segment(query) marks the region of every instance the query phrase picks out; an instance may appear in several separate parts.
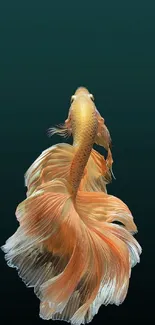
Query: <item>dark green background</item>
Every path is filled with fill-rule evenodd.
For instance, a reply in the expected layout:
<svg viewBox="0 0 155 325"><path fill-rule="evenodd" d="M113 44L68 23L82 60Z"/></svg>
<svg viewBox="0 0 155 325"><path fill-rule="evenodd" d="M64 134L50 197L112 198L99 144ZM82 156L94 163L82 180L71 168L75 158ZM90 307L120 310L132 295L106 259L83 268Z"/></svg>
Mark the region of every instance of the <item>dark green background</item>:
<svg viewBox="0 0 155 325"><path fill-rule="evenodd" d="M11 1L3 0L0 5L0 99L1 179L1 212L0 239L1 245L14 233L18 225L15 216L15 209L18 203L25 198L24 173L30 165L43 150L55 143L64 141L56 136L51 139L47 138L46 131L50 126L63 122L67 116L70 103L70 97L78 86L84 85L94 94L97 108L105 119L113 140L114 170L116 179L108 188L109 192L119 197L127 203L132 211L139 231L136 236L143 248L140 264L133 269L128 295L123 305L102 307L93 322L113 324L115 322L123 325L127 322L152 324L154 318L154 279L155 269L154 248L155 226L154 208L155 200L154 194L155 174L155 70L155 1L83 1L52 0L32 1ZM1 251L0 268L1 281L0 290L1 321L3 325L9 321L18 324L41 324L46 323L38 318L38 309L39 301L35 297L32 289L27 289L18 277L16 271L7 267Z"/></svg>

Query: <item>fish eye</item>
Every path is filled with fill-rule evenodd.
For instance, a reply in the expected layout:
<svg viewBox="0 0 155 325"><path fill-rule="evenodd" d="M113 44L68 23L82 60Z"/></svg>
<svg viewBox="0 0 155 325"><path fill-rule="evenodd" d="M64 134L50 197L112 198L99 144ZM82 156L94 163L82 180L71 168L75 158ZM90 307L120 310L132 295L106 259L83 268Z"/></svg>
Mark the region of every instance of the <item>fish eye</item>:
<svg viewBox="0 0 155 325"><path fill-rule="evenodd" d="M71 98L71 103L75 100L76 96L74 94Z"/></svg>
<svg viewBox="0 0 155 325"><path fill-rule="evenodd" d="M93 102L94 100L94 96L91 94L89 94L89 98L90 97Z"/></svg>

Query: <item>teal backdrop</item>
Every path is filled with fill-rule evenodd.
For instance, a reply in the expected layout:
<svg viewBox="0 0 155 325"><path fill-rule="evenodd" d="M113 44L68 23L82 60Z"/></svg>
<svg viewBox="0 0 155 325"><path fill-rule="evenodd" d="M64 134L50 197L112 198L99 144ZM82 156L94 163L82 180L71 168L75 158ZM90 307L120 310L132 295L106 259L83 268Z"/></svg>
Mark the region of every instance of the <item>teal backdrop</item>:
<svg viewBox="0 0 155 325"><path fill-rule="evenodd" d="M66 118L70 104L70 98L76 88L82 85L86 87L94 94L96 106L104 118L112 136L113 146L114 165L113 169L116 179L108 187L108 192L119 197L127 203L131 210L138 228L137 238L143 249L141 257L141 263L133 269L128 295L124 303L120 306L102 306L91 324L117 323L123 325L127 322L140 324L144 322L150 324L155 320L154 311L155 239L155 216L154 212L155 196L155 43L155 1L115 1L93 0L85 1L51 0L11 1L7 0L0 2L0 125L1 153L0 157L1 191L0 209L1 213L0 234L0 244L3 245L6 239L16 231L18 224L15 217L15 211L17 204L25 198L26 190L24 186L24 174L31 164L43 150L56 143L65 141L57 136L47 138L47 129L59 123L63 123ZM32 289L27 289L18 276L16 270L9 268L4 261L4 254L0 251L0 261L1 289L0 300L2 325L7 323L40 325L46 322L38 317L39 301L35 296ZM104 153L103 149L98 147L99 153ZM72 139L66 140L71 143Z"/></svg>

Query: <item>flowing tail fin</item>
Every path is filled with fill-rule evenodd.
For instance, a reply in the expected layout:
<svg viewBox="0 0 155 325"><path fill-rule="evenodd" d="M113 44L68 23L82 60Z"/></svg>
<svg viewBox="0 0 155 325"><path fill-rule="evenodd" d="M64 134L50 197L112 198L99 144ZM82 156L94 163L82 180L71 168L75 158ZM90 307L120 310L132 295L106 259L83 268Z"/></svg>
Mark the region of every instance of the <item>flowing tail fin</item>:
<svg viewBox="0 0 155 325"><path fill-rule="evenodd" d="M53 146L43 152L34 162L28 170L25 175L25 184L27 187L27 198L36 191L39 186L56 178L63 178L69 182L70 180L70 169L72 161L74 156L75 148L68 144L62 143ZM112 180L111 174L111 170L113 161L110 150L106 161L103 156L93 149L92 151L87 164L85 168L83 177L80 186L80 190L89 191L101 191L106 192L106 185Z"/></svg>
<svg viewBox="0 0 155 325"><path fill-rule="evenodd" d="M62 319L78 325L90 322L102 304L106 304L113 303L119 305L124 299L127 293L131 269L139 260L141 249L139 245L132 235L136 229L131 213L127 207L121 200L102 192L99 193L95 192L88 193L81 190L77 193L76 201L72 199L71 189L69 183L63 179L56 179L46 183L42 183L30 196L17 207L16 215L20 225L16 232L6 243L3 248L6 254L6 259L10 266L17 268L20 276L27 285L33 287L36 294L41 301L40 308L40 316L45 319ZM112 223L113 221L121 221L123 227Z"/></svg>

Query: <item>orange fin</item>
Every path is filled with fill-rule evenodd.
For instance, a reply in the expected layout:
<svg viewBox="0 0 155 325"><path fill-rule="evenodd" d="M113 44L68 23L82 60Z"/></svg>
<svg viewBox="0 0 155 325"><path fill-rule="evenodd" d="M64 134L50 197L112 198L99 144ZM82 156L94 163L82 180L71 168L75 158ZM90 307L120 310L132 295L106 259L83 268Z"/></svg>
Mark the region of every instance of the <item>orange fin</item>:
<svg viewBox="0 0 155 325"><path fill-rule="evenodd" d="M39 186L57 178L63 178L69 182L70 180L70 169L75 150L75 148L69 144L62 143L53 146L43 152L35 161L28 170L25 175L25 183L27 187L27 197L31 196L32 194L36 192ZM103 156L93 149L92 151L85 169L84 173L83 178L80 185L80 189L87 191L102 191L106 192L106 186L111 180L111 159L109 155L106 161Z"/></svg>
<svg viewBox="0 0 155 325"><path fill-rule="evenodd" d="M127 293L131 269L139 260L141 249L137 241L133 238L132 234L136 229L131 213L125 204L120 200L105 193L89 192L78 191L76 201L72 199L70 184L66 180L55 179L53 181L43 184L29 197L18 206L16 215L20 225L17 231L6 243L3 248L6 254L6 258L10 266L18 268L19 274L26 284L33 287L36 294L41 301L40 312L40 316L45 319L58 319L67 320L73 324L78 324L89 322L98 311L99 307L103 304L114 303L118 305L123 301ZM115 220L121 222L124 226L113 224Z"/></svg>
<svg viewBox="0 0 155 325"><path fill-rule="evenodd" d="M108 129L105 124L104 118L102 118L100 114L96 108L96 114L98 122L98 130L97 135L95 141L95 143L99 145L104 147L107 151L108 149L111 145L111 137Z"/></svg>
<svg viewBox="0 0 155 325"><path fill-rule="evenodd" d="M107 160L106 158L106 164L108 168L109 171L110 169L111 175L112 175L114 179L116 179L113 172L112 168L113 162L112 154L110 148L108 150Z"/></svg>
<svg viewBox="0 0 155 325"><path fill-rule="evenodd" d="M110 166L111 161L108 161L109 157L105 160L103 156L95 150L93 148L87 164L85 170L83 177L82 181L81 179L80 190L91 192L94 191L96 192L99 191L107 192L106 187L106 185L112 181L112 175L111 164Z"/></svg>
<svg viewBox="0 0 155 325"><path fill-rule="evenodd" d="M136 233L137 232L137 228L134 222L131 212L125 203L118 198L108 194L101 192L86 192L80 191L78 192L77 203L80 198L80 210L77 210L81 216L84 213L86 216L89 215L91 219L95 220L96 221L112 223L113 222L120 222L125 228L127 230L132 233Z"/></svg>
<svg viewBox="0 0 155 325"><path fill-rule="evenodd" d="M72 161L74 152L74 148L70 145L68 144L62 143L53 146L46 150L42 152L42 153L35 161L28 170L25 175L25 183L28 189L27 192L27 196L29 196L41 185L56 178L63 178L67 180L69 179L70 166Z"/></svg>
<svg viewBox="0 0 155 325"><path fill-rule="evenodd" d="M27 287L33 287L36 295L38 298L40 293L39 289L42 284L63 271L67 263L67 259L63 258L63 259L56 255L46 249L42 243L39 243L39 241L32 237L26 236L21 227L20 226L13 236L8 239L2 249L6 253L5 258L7 261L8 266L12 267L17 269L19 276L23 281Z"/></svg>
<svg viewBox="0 0 155 325"><path fill-rule="evenodd" d="M80 296L78 291L75 291L70 298L66 306L60 314L60 312L54 313L54 309L50 306L50 302L45 301L41 302L40 307L40 317L43 319L50 320L48 319L57 320L61 320L69 322L71 318L78 309L80 306L80 300L81 302Z"/></svg>
<svg viewBox="0 0 155 325"><path fill-rule="evenodd" d="M68 116L68 118L66 119L64 124L57 125L56 127L51 127L48 131L48 135L50 136L54 136L52 135L57 134L61 136L67 138L65 137L69 137L72 133L71 120L71 108L70 108Z"/></svg>

